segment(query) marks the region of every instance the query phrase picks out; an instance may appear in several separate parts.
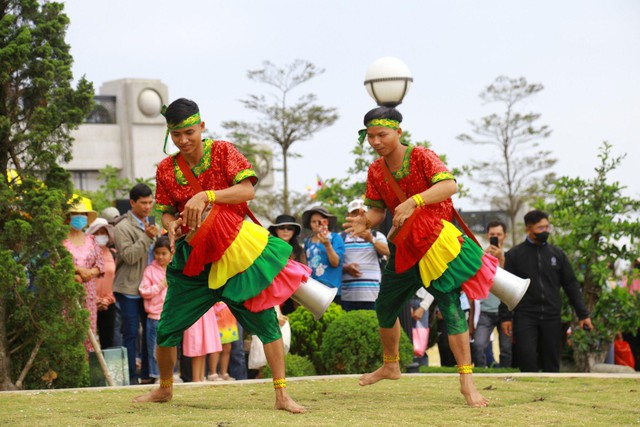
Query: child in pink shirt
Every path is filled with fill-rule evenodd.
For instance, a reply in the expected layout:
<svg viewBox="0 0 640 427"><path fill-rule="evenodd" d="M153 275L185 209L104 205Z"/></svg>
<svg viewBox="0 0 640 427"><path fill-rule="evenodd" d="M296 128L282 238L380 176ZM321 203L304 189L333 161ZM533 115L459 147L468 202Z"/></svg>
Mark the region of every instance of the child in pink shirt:
<svg viewBox="0 0 640 427"><path fill-rule="evenodd" d="M157 336L157 327L161 314L167 290L166 273L167 266L171 260L170 242L167 236L161 236L156 241L153 252L154 256L154 260L150 265L145 268L142 281L139 287L139 293L144 299L144 305L147 316L147 343L149 363L149 373L151 378L159 378L159 372L155 352Z"/></svg>

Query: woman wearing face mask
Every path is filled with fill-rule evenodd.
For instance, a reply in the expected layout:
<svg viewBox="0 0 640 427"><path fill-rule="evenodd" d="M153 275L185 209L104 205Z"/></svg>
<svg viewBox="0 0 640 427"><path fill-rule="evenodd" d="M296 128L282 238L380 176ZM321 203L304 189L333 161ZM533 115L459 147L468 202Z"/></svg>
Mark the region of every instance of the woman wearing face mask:
<svg viewBox="0 0 640 427"><path fill-rule="evenodd" d="M116 266L115 261L115 250L113 246L115 243L113 226L107 222L105 218L98 218L88 227L86 234L93 235L96 242L102 251L104 266L104 275L96 279L97 305L97 326L100 344L102 349L121 345L115 334L116 309L115 304L115 298L113 294L113 284Z"/></svg>
<svg viewBox="0 0 640 427"><path fill-rule="evenodd" d="M84 285L86 293L84 303L90 314L90 325L91 329L95 334L97 325L97 305L96 278L104 274L104 265L102 248L96 242L94 236L85 234L84 229L97 218L97 212L88 209L83 203L79 202L71 207L66 215L66 221L70 226L68 237L62 243L72 255L75 268L75 281ZM84 344L87 352L94 350L88 337Z"/></svg>

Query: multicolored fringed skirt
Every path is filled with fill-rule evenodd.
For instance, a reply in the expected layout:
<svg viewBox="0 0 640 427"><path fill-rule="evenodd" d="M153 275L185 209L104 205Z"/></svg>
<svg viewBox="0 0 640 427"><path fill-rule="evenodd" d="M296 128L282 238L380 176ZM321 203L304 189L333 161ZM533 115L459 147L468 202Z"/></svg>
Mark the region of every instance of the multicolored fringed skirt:
<svg viewBox="0 0 640 427"><path fill-rule="evenodd" d="M288 259L292 249L288 243L271 235L265 228L245 220L223 206L214 205L206 219L187 245L176 246L176 250L188 251L183 258L187 260L182 273L187 276L196 276L204 271L206 264L211 264L208 283L210 289L219 289L224 287L222 295L232 301L242 303L250 312L259 312L285 302L312 273L307 266Z"/></svg>
<svg viewBox="0 0 640 427"><path fill-rule="evenodd" d="M405 224L393 242L397 245L396 260L396 271L400 274L418 263L422 282L425 287L433 286L439 291L445 293L453 291L461 286L466 295L472 299L482 299L487 298L498 264L497 258L483 252L481 248L469 238L465 236L449 221L434 218L425 211L421 210L414 216L409 224Z"/></svg>

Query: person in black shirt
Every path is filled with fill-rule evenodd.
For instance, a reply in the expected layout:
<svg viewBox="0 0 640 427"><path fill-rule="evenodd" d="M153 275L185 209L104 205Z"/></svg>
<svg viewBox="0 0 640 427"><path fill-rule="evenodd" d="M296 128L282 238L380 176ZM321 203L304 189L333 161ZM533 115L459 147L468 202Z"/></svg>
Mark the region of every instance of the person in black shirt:
<svg viewBox="0 0 640 427"><path fill-rule="evenodd" d="M524 217L527 235L525 241L509 250L505 256L504 269L522 278L530 278L531 282L523 298L512 313L501 303L500 310L503 331L509 336L513 336L515 353L519 368L524 372L559 372L563 333L561 321L562 300L559 288L563 288L579 319L579 326L586 329L593 327L577 279L565 253L559 248L548 243L550 225L547 213L536 209L527 213Z"/></svg>

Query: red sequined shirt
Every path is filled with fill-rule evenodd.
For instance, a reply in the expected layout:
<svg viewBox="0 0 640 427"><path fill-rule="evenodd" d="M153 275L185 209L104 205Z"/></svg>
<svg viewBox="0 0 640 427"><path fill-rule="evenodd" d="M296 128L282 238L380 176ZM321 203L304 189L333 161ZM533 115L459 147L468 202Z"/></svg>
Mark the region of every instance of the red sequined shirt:
<svg viewBox="0 0 640 427"><path fill-rule="evenodd" d="M409 145L406 150L400 170L391 173L407 197L424 191L436 183L445 180L454 179L454 177L435 152L424 147ZM400 202L394 191L388 183L382 168L384 158L379 158L370 165L368 173L365 205L383 209L387 208L393 214L396 207ZM439 203L427 205L423 208L439 219L451 220L453 204L450 198Z"/></svg>
<svg viewBox="0 0 640 427"><path fill-rule="evenodd" d="M219 140L214 141L207 139L203 141L204 147L204 154L199 164L191 169L204 190L218 190L228 188L248 178L255 185L258 179L250 163L230 142ZM177 154L161 160L156 173L156 207L159 211L174 214L183 210L186 203L195 193L191 188L179 167L176 160ZM247 208L246 202L235 205L228 205L229 209L244 218Z"/></svg>

